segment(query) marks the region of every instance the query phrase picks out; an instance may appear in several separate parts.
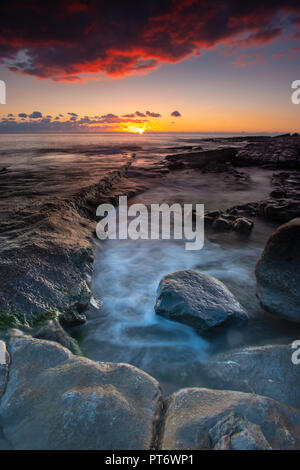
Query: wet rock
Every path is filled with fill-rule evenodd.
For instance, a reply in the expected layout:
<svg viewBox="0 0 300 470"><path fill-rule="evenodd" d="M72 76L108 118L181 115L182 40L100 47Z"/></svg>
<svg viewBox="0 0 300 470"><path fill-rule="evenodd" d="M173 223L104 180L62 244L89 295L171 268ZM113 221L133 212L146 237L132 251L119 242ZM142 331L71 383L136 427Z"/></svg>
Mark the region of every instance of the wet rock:
<svg viewBox="0 0 300 470"><path fill-rule="evenodd" d="M49 169L45 169L42 164L27 174L13 174L7 178L1 188L2 195L0 217L3 242L0 247L0 325L5 328L15 326L26 325L32 327L49 318L49 311L58 310L62 313L72 311L80 313L88 306L91 295L90 286L93 258L93 231L95 227L95 209L102 202L113 202L117 195L124 194L124 186L120 185L120 181L127 173L132 162L131 158L128 162L106 175L96 166L84 171L85 165L77 168L67 166L71 176L67 176L65 168L49 176ZM39 192L35 192L36 180L39 180Z"/></svg>
<svg viewBox="0 0 300 470"><path fill-rule="evenodd" d="M150 449L153 444L157 420L161 409L161 394L159 384L147 374L132 366L124 364L101 363L74 356L66 349L57 344L46 341L25 337L17 339L10 344L11 364L9 377L5 394L2 398L0 409L0 417L4 434L14 449L119 449Z"/></svg>
<svg viewBox="0 0 300 470"><path fill-rule="evenodd" d="M280 199L285 197L286 196L286 192L284 190L276 189L278 190L273 190L270 194L270 196L277 199L277 198Z"/></svg>
<svg viewBox="0 0 300 470"><path fill-rule="evenodd" d="M160 448L164 450L263 450L271 449L276 450L298 449L300 445L300 410L289 407L269 398L253 394L248 394L232 391L220 391L201 388L181 389L169 397L166 402L166 411L160 437Z"/></svg>
<svg viewBox="0 0 300 470"><path fill-rule="evenodd" d="M253 221L243 217L244 218L237 218L234 223L233 226L234 230L240 233L247 234L249 234L251 231L253 227Z"/></svg>
<svg viewBox="0 0 300 470"><path fill-rule="evenodd" d="M300 381L300 375L299 366L292 363L292 356L293 350L291 345L269 345L271 346L251 347L242 349L232 352L219 354L202 367L210 387L220 389L226 389L259 394L267 396L294 407L300 408L300 397L299 393Z"/></svg>
<svg viewBox="0 0 300 470"><path fill-rule="evenodd" d="M46 322L40 327L36 329L33 335L35 338L47 340L56 342L68 349L75 354L80 354L80 350L78 345L76 341L67 333L61 325L58 319L54 319Z"/></svg>
<svg viewBox="0 0 300 470"><path fill-rule="evenodd" d="M267 243L263 253L258 261L255 272L257 281L257 295L263 308L273 314L291 321L300 322L300 288L300 218L297 218L281 226L272 234Z"/></svg>
<svg viewBox="0 0 300 470"><path fill-rule="evenodd" d="M249 213L249 210L245 211L235 208L233 208L224 212L218 211L214 211L206 212L204 218L206 223L211 226L212 229L218 232L226 232L235 231L241 233L245 235L249 235L254 225L253 221L241 215L245 213L245 212Z"/></svg>
<svg viewBox="0 0 300 470"><path fill-rule="evenodd" d="M213 219L217 218L221 215L221 211L217 210L213 210L215 211L209 211L205 212L205 216L209 217Z"/></svg>
<svg viewBox="0 0 300 470"><path fill-rule="evenodd" d="M79 313L75 311L66 311L68 312L64 312L64 314L59 317L59 321L63 328L68 328L76 326L80 326L86 322L86 317L83 313Z"/></svg>
<svg viewBox="0 0 300 470"><path fill-rule="evenodd" d="M215 219L213 223L212 222L212 227L215 231L222 232L231 231L233 227L231 221L227 219L224 217L220 217L216 219Z"/></svg>
<svg viewBox="0 0 300 470"><path fill-rule="evenodd" d="M228 213L236 216L237 217L246 216L244 215L252 216L257 215L258 202L250 202L252 203L243 204L235 206L231 208L227 211Z"/></svg>
<svg viewBox="0 0 300 470"><path fill-rule="evenodd" d="M169 170L172 170L181 169L185 168L185 164L183 162L177 161L170 161L172 162L168 162L168 166Z"/></svg>
<svg viewBox="0 0 300 470"><path fill-rule="evenodd" d="M221 148L223 149L204 151L197 151L171 155L166 156L166 161L168 166L172 166L175 162L183 164L188 168L204 168L207 164L211 165L213 161L215 163L220 163L229 162L233 160L237 152L237 149L233 147Z"/></svg>
<svg viewBox="0 0 300 470"><path fill-rule="evenodd" d="M208 275L191 270L182 270L166 275L160 282L157 293L157 298L155 308L156 313L168 319L191 326L201 333L211 331L219 327L223 327L233 323L238 323L247 320L247 315L245 311L233 295L222 282Z"/></svg>
<svg viewBox="0 0 300 470"><path fill-rule="evenodd" d="M300 169L300 136L296 135L286 135L271 138L264 140L251 142L243 148L239 150L234 160L233 164L237 166L262 166L265 168L283 168Z"/></svg>
<svg viewBox="0 0 300 470"><path fill-rule="evenodd" d="M260 201L258 208L258 214L268 219L279 222L285 222L289 221L294 218L300 216L300 201L296 200L286 199L268 199L270 200Z"/></svg>

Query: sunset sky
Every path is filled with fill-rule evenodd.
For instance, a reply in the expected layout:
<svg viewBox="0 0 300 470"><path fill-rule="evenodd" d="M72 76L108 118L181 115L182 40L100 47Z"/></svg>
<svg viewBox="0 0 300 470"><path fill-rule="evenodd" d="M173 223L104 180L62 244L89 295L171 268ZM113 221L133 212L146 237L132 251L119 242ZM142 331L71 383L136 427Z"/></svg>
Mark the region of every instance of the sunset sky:
<svg viewBox="0 0 300 470"><path fill-rule="evenodd" d="M300 1L287 1L241 2L233 0L218 2L185 0L177 1L76 1L58 0L45 4L32 0L25 2L2 0L0 10L0 79L5 81L7 90L6 105L0 105L0 132L21 131L75 131L140 130L220 132L300 132L300 106L291 103L291 83L300 78Z"/></svg>

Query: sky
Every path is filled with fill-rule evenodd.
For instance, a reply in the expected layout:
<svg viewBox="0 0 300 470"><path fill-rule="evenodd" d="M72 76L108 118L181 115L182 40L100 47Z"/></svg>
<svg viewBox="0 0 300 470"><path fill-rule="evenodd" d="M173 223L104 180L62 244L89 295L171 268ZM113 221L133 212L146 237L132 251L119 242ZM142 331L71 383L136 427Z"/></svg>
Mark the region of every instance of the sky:
<svg viewBox="0 0 300 470"><path fill-rule="evenodd" d="M55 0L51 2L2 0L0 8L0 79L6 84L6 104L0 104L0 132L75 132L118 131L141 132L147 131L206 132L300 132L300 106L291 103L292 82L300 79L300 1L284 1L266 0L262 2L228 0L223 2L180 0L82 1Z"/></svg>

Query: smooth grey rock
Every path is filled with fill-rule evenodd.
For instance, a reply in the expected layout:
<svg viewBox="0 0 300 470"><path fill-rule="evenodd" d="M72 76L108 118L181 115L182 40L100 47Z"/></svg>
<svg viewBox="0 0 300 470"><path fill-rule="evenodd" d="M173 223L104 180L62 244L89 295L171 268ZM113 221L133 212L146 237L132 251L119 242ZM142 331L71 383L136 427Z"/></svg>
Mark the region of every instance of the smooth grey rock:
<svg viewBox="0 0 300 470"><path fill-rule="evenodd" d="M300 218L296 218L281 226L272 234L267 243L263 253L258 261L255 272L257 281L257 295L263 308L273 314L291 321L300 322L300 222Z"/></svg>
<svg viewBox="0 0 300 470"><path fill-rule="evenodd" d="M300 408L300 365L293 364L292 359L292 355L294 351L290 345L274 345L268 346L246 348L233 352L220 354L203 366L203 370L208 380L209 386L213 388L234 390L258 394L267 396L289 405Z"/></svg>
<svg viewBox="0 0 300 470"><path fill-rule="evenodd" d="M300 443L300 410L289 407L269 398L253 394L248 394L232 391L220 391L201 388L189 388L180 390L169 397L166 401L166 410L160 434L160 448L164 450L202 450L206 449L225 450L230 449L234 450L299 449Z"/></svg>
<svg viewBox="0 0 300 470"><path fill-rule="evenodd" d="M6 391L2 398L0 410L0 417L5 437L15 449L150 449L153 444L156 426L162 402L160 386L152 377L132 366L124 364L100 363L72 355L68 350L57 344L27 337L17 339L10 344L11 364Z"/></svg>
<svg viewBox="0 0 300 470"><path fill-rule="evenodd" d="M195 328L200 332L208 331L235 322L239 322L247 320L247 316L245 311L233 295L222 282L206 274L191 270L182 270L166 275L160 282L157 293L157 298L155 307L156 313L165 317L171 320L186 324Z"/></svg>

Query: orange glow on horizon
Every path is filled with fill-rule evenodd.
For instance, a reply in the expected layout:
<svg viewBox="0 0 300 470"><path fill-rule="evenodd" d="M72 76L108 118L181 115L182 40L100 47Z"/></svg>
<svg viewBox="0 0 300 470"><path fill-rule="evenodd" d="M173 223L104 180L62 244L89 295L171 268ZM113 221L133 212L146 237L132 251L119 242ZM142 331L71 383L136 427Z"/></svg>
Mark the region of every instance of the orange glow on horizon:
<svg viewBox="0 0 300 470"><path fill-rule="evenodd" d="M119 127L114 129L115 131L122 132L140 134L146 133L144 132L149 131L154 131L161 130L161 126L157 123L156 123L148 121L140 124L138 123L133 123L129 122Z"/></svg>
<svg viewBox="0 0 300 470"><path fill-rule="evenodd" d="M143 126L139 126L134 124L134 125L131 124L127 125L127 128L122 129L126 132L142 134L146 131L146 128L147 126L145 122Z"/></svg>

